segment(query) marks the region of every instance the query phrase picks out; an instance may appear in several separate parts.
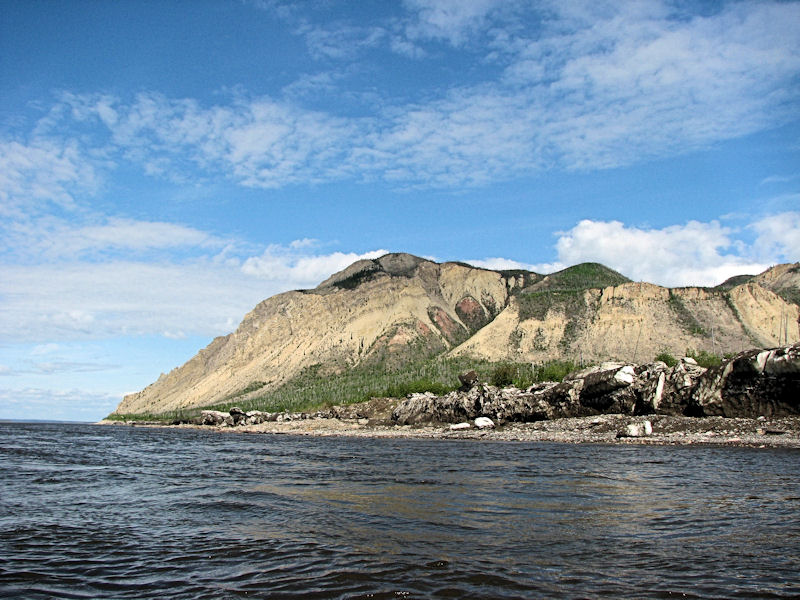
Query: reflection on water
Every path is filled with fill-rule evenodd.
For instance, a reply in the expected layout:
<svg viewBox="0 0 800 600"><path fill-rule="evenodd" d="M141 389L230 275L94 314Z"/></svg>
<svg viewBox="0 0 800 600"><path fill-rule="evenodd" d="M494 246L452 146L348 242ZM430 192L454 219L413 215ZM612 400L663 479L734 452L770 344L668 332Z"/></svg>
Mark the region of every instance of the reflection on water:
<svg viewBox="0 0 800 600"><path fill-rule="evenodd" d="M345 598L452 597L792 597L800 593L800 531L796 521L800 504L798 451L713 448L579 446L461 441L381 440L223 435L202 431L0 424L0 593L4 597L224 598L236 596Z"/></svg>

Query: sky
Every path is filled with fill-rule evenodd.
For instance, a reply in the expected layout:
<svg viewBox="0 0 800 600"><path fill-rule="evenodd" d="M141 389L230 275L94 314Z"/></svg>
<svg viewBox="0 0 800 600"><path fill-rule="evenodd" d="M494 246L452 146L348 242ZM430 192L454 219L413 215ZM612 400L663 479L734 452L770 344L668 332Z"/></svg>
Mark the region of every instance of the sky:
<svg viewBox="0 0 800 600"><path fill-rule="evenodd" d="M774 264L800 261L800 2L665 1L371 0L0 1L0 419L97 420L112 411L121 399L186 361L216 336L230 333L257 302L282 291L312 287L359 258L403 251L440 261L457 260L488 268L522 267L546 274L585 261L601 262L631 278L668 286L715 285L735 274L758 273Z"/></svg>

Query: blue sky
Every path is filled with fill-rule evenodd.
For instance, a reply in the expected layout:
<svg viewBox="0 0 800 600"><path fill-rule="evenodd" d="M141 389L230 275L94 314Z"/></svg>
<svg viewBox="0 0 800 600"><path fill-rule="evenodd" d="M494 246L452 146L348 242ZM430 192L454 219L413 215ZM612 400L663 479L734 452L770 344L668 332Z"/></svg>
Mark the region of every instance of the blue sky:
<svg viewBox="0 0 800 600"><path fill-rule="evenodd" d="M359 258L397 251L491 267L523 266L544 273L584 261L600 261L634 279L669 285L715 285L733 274L758 272L775 263L800 261L800 2L567 2L499 0L312 1L62 2L28 0L0 6L0 418L98 419L113 410L123 394L138 390L186 360L217 335L229 333L257 302L283 290L310 287Z"/></svg>

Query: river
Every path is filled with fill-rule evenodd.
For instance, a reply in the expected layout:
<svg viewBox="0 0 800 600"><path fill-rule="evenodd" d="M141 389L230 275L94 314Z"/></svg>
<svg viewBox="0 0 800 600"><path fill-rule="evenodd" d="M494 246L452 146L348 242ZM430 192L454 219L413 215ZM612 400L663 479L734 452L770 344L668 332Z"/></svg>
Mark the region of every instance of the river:
<svg viewBox="0 0 800 600"><path fill-rule="evenodd" d="M0 598L526 598L791 598L800 594L800 450L708 447L580 445L447 440L332 438L61 424L0 423Z"/></svg>

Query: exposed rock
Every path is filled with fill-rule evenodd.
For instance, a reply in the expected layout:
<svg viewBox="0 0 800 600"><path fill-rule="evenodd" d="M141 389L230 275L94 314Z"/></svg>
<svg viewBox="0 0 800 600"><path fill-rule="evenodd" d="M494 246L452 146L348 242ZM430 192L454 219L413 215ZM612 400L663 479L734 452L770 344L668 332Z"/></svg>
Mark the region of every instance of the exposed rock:
<svg viewBox="0 0 800 600"><path fill-rule="evenodd" d="M754 418L763 415L774 417L800 414L800 343L789 347L744 352L716 368L706 370L690 358L683 358L671 369L663 361L640 365L606 363L571 374L562 383L541 383L524 390L512 387L500 388L482 383L441 396L429 392L413 394L404 399L377 398L366 403L338 406L315 413L263 413L259 411L244 412L236 406L227 413L209 410L202 411L199 422L204 425L235 426L314 419L336 419L366 425L420 425L450 423L453 431L470 427L469 421L498 424L533 422L608 414L631 415L713 416ZM631 424L618 435L625 437L639 437L653 433L649 421ZM463 383L472 381L473 373L461 377Z"/></svg>
<svg viewBox="0 0 800 600"><path fill-rule="evenodd" d="M696 416L722 416L729 417L786 416L800 413L800 343L788 347L765 350L755 350L742 353L718 367L710 369L700 379L691 399L687 413Z"/></svg>
<svg viewBox="0 0 800 600"><path fill-rule="evenodd" d="M605 364L572 374L561 383L540 384L526 390L511 388L498 388L484 384L438 397L432 394L415 394L400 402L392 413L392 421L401 425L416 425L428 423L455 423L486 416L498 423L536 421L606 414L648 414L739 417L774 416L800 414L800 343L790 347L744 353L716 368L707 370L690 358L684 358L671 368L662 362L640 365Z"/></svg>
<svg viewBox="0 0 800 600"><path fill-rule="evenodd" d="M490 429L495 427L495 423L487 417L479 417L474 420L474 425L479 429Z"/></svg>
<svg viewBox="0 0 800 600"><path fill-rule="evenodd" d="M203 410L201 413L202 424L204 425L221 426L226 424L228 419L231 419L230 414L219 411L211 410Z"/></svg>
<svg viewBox="0 0 800 600"><path fill-rule="evenodd" d="M264 422L267 418L268 414L261 411L253 410L255 411L249 411L245 413L245 420L247 424L258 424Z"/></svg>
<svg viewBox="0 0 800 600"><path fill-rule="evenodd" d="M464 391L468 390L473 387L478 383L478 375L473 369L467 372L459 375L458 377Z"/></svg>
<svg viewBox="0 0 800 600"><path fill-rule="evenodd" d="M246 420L246 414L240 407L234 407L229 410L230 417L231 417L233 421L233 425L237 425L241 423Z"/></svg>
<svg viewBox="0 0 800 600"><path fill-rule="evenodd" d="M635 423L627 424L623 431L618 432L617 436L618 438L627 437L635 438L649 436L653 434L652 423L648 420L646 420L641 423Z"/></svg>

